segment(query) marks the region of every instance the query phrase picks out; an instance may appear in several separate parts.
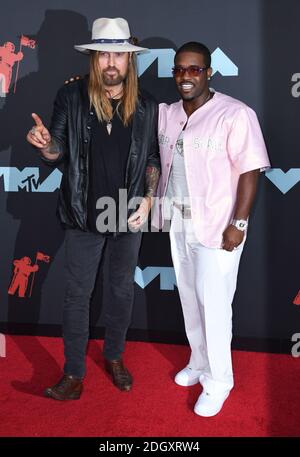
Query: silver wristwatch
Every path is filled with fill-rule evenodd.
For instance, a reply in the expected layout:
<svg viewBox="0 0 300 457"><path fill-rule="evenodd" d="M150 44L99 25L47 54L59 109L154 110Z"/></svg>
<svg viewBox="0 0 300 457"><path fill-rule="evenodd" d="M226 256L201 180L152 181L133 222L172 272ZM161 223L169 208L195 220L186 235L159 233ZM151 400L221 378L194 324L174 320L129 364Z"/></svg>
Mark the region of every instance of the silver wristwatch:
<svg viewBox="0 0 300 457"><path fill-rule="evenodd" d="M233 219L231 223L231 225L235 226L238 230L243 231L245 231L247 229L248 225L248 221L243 219Z"/></svg>

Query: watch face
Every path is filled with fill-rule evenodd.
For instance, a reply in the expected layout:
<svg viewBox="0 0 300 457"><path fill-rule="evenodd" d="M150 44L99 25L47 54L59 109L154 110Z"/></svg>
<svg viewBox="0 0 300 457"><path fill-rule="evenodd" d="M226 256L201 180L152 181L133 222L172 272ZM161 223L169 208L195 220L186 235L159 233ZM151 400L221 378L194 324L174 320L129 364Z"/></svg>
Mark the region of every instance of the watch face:
<svg viewBox="0 0 300 457"><path fill-rule="evenodd" d="M246 230L247 226L247 222L243 221L238 221L237 226L237 228L243 231Z"/></svg>
<svg viewBox="0 0 300 457"><path fill-rule="evenodd" d="M234 225L238 230L245 231L248 225L247 221L243 220L233 220L232 225Z"/></svg>

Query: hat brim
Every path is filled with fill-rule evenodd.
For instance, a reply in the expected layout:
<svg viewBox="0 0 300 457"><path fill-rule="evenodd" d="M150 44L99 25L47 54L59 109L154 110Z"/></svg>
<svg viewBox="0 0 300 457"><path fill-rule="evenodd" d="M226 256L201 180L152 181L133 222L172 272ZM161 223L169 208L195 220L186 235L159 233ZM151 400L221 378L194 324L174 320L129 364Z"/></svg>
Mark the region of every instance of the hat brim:
<svg viewBox="0 0 300 457"><path fill-rule="evenodd" d="M133 45L129 43L122 44L118 43L93 43L89 44L75 45L74 48L78 51L85 54L89 54L91 50L92 51L96 51L117 52L144 52L150 50L147 48L145 48Z"/></svg>

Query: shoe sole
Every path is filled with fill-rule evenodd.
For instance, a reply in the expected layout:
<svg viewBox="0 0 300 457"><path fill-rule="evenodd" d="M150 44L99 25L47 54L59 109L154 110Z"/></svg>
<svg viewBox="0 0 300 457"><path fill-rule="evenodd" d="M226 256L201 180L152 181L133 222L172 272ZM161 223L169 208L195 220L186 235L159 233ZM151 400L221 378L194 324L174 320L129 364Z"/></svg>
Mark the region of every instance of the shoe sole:
<svg viewBox="0 0 300 457"><path fill-rule="evenodd" d="M199 379L201 375L201 373L198 374L200 375L195 378L192 378L190 381L186 382L181 382L176 379L176 377L175 375L174 382L179 386L186 387L195 386L195 385L200 383Z"/></svg>
<svg viewBox="0 0 300 457"><path fill-rule="evenodd" d="M199 379L193 380L195 381L190 381L187 383L182 383L178 382L175 378L174 381L177 385L184 387L187 387L195 385L199 383Z"/></svg>
<svg viewBox="0 0 300 457"><path fill-rule="evenodd" d="M115 383L113 383L115 386L116 387L121 391L130 391L132 387L133 386L125 386L122 388Z"/></svg>
<svg viewBox="0 0 300 457"><path fill-rule="evenodd" d="M201 413L197 412L196 408L194 408L194 413L202 417L211 417L215 416L221 411L223 407L225 402L229 395L229 392L228 394L225 398L222 405L221 406L216 412L208 414L206 413Z"/></svg>
<svg viewBox="0 0 300 457"><path fill-rule="evenodd" d="M53 392L51 391L45 390L44 392L44 396L48 398L51 398L59 401L72 400L79 400L81 395L81 393L74 393L68 396L69 397L62 398L58 396Z"/></svg>
<svg viewBox="0 0 300 457"><path fill-rule="evenodd" d="M119 389L121 391L130 391L132 387L132 383L131 385L127 385L123 387L119 387L121 386L119 385L115 382L114 383L113 376L109 373L112 376L110 376L113 382L113 385Z"/></svg>

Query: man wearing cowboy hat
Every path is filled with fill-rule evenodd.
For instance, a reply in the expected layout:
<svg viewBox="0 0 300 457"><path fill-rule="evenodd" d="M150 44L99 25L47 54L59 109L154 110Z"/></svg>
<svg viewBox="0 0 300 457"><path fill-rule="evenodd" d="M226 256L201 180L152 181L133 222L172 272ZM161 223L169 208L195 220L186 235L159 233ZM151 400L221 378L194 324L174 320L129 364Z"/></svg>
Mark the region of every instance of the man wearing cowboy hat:
<svg viewBox="0 0 300 457"><path fill-rule="evenodd" d="M66 85L59 90L55 100L51 124L48 131L37 114L31 114L36 124L28 133L27 140L40 151L42 160L52 165L64 160L65 166L60 190L57 214L66 231L66 273L67 285L63 310L63 331L65 358L64 373L59 382L45 391L46 396L59 400L78 399L82 391L82 381L85 374L85 354L89 333L89 302L95 283L97 271L106 245L109 261L109 300L105 312L105 323L106 331L103 350L106 369L111 376L114 384L122 391L131 390L132 377L123 364L122 358L127 330L130 323L134 289L134 276L141 239L141 228L147 218L160 173L160 164L157 142L157 105L151 97L138 91L135 53L146 50L133 44L127 21L122 18L101 18L94 21L92 31L92 43L75 46L76 50L90 55L90 72L88 76ZM103 201L114 203L119 210L115 223L105 224ZM135 206L130 204L134 199L140 203ZM122 198L125 191L126 195L125 204Z"/></svg>

